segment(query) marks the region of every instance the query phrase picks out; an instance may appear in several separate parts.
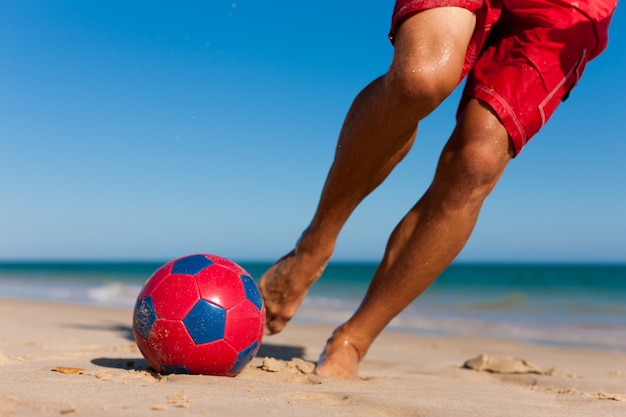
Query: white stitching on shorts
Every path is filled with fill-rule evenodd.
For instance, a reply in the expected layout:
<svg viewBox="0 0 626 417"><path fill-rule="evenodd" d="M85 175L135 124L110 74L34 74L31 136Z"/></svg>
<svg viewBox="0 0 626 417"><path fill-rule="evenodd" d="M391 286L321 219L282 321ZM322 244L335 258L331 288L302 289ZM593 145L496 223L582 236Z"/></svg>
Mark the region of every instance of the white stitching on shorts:
<svg viewBox="0 0 626 417"><path fill-rule="evenodd" d="M515 125L515 126L520 134L522 142L522 146L527 143L527 138L526 133L522 124L513 110L513 109L505 99L494 90L483 85L479 85L478 87L480 90L496 99L508 114Z"/></svg>
<svg viewBox="0 0 626 417"><path fill-rule="evenodd" d="M576 75L576 82L580 77L580 70L582 63L583 63L587 53L586 47L581 53L579 58L565 76L546 97L539 105L538 107L541 117L541 128L543 128L547 121L547 119L544 108L548 103L554 96L558 91L571 77L574 72Z"/></svg>

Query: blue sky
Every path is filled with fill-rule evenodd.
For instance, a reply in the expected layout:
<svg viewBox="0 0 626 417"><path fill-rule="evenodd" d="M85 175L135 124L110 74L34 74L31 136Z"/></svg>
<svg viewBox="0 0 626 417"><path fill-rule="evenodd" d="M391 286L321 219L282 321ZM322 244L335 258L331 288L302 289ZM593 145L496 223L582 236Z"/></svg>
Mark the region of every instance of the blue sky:
<svg viewBox="0 0 626 417"><path fill-rule="evenodd" d="M386 70L393 51L386 37L393 1L350 2L322 1L118 1L1 1L0 7L0 259L168 259L190 253L209 252L239 260L273 260L289 250L312 216L344 116L352 100L362 87ZM626 261L626 172L624 168L626 120L626 12L621 4L615 15L606 52L589 65L583 79L547 126L512 164L486 204L474 234L459 259L470 261ZM453 127L458 91L422 124L415 148L385 183L358 208L341 235L335 254L338 260L378 260L389 232L428 186L440 150Z"/></svg>

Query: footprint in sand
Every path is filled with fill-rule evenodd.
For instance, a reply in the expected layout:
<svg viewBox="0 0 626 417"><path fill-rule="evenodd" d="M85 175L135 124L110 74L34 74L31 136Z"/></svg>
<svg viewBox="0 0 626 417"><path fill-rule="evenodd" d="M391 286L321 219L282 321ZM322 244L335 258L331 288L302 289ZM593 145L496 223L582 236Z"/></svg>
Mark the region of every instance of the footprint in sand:
<svg viewBox="0 0 626 417"><path fill-rule="evenodd" d="M9 364L13 362L8 356L1 352L0 353L0 365L2 365Z"/></svg>
<svg viewBox="0 0 626 417"><path fill-rule="evenodd" d="M259 369L268 373L272 373L276 375L272 379L278 379L297 384L321 384L321 377L317 375L313 375L315 364L311 362L298 358L287 361L268 357L265 357L258 369Z"/></svg>
<svg viewBox="0 0 626 417"><path fill-rule="evenodd" d="M267 357L263 359L261 369L267 372L279 372L284 369L293 370L303 374L309 374L313 373L315 367L314 363L303 360L304 359L295 358L289 361L280 360L273 358Z"/></svg>
<svg viewBox="0 0 626 417"><path fill-rule="evenodd" d="M400 407L390 402L381 404L378 400L374 401L367 396L332 392L295 392L289 395L289 399L311 402L328 406L348 406L355 409L351 415L362 415L374 417L375 416L412 417L423 414L416 411L415 407L408 408L404 407Z"/></svg>
<svg viewBox="0 0 626 417"><path fill-rule="evenodd" d="M544 369L521 358L505 356L491 356L482 354L465 362L463 367L469 369L481 372L487 372L501 374L528 374L553 375L555 371L554 369Z"/></svg>
<svg viewBox="0 0 626 417"><path fill-rule="evenodd" d="M7 415L16 415L16 411L22 402L19 398L7 393L0 392L0 415L4 416Z"/></svg>

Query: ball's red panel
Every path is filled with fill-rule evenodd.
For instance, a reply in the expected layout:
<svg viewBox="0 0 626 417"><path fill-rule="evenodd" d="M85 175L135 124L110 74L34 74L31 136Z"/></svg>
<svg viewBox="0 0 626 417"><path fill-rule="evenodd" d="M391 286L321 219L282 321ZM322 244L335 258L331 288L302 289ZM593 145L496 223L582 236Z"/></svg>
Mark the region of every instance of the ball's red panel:
<svg viewBox="0 0 626 417"><path fill-rule="evenodd" d="M148 347L160 365L179 366L185 365L188 357L195 347L195 344L181 321L175 320L157 320L147 341ZM160 371L160 367L154 367Z"/></svg>
<svg viewBox="0 0 626 417"><path fill-rule="evenodd" d="M152 275L145 283L138 297L138 299L144 298L150 295L154 290L161 282L165 278L170 274L174 261L172 261L160 267L157 271L155 271Z"/></svg>
<svg viewBox="0 0 626 417"><path fill-rule="evenodd" d="M239 273L220 265L215 264L206 268L196 275L200 295L202 298L222 307L228 309L245 298L245 292L243 284L239 276Z"/></svg>
<svg viewBox="0 0 626 417"><path fill-rule="evenodd" d="M157 317L163 319L178 320L182 320L199 299L199 294L195 279L195 277L188 275L169 275L161 280L161 282L152 292L152 298Z"/></svg>
<svg viewBox="0 0 626 417"><path fill-rule="evenodd" d="M154 354L151 348L146 339L139 335L140 334L135 333L135 340L142 354L150 366L156 370L156 371L160 372L160 365L159 361Z"/></svg>
<svg viewBox="0 0 626 417"><path fill-rule="evenodd" d="M261 342L264 324L264 317L254 304L247 299L244 300L227 311L224 339L238 351L240 351L251 345L255 341Z"/></svg>
<svg viewBox="0 0 626 417"><path fill-rule="evenodd" d="M234 376L230 371L237 359L239 353L229 344L225 340L221 340L214 342L196 346L187 359L185 364L188 370L194 374L203 374L225 376Z"/></svg>
<svg viewBox="0 0 626 417"><path fill-rule="evenodd" d="M204 255L216 264L220 265L232 270L238 274L242 274L249 275L241 266L234 262L226 258L221 257L216 255Z"/></svg>

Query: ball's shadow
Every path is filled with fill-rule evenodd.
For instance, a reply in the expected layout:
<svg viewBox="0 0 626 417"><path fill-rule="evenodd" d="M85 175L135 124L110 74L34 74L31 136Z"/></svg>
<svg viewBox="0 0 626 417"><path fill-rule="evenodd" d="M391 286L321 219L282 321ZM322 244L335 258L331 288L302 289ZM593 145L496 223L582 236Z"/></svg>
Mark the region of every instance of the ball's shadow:
<svg viewBox="0 0 626 417"><path fill-rule="evenodd" d="M152 371L152 369L146 360L142 358L109 358L104 357L100 358L95 358L91 360L91 363L97 366L101 367L119 369L125 370L146 371Z"/></svg>
<svg viewBox="0 0 626 417"><path fill-rule="evenodd" d="M96 366L116 369L154 372L145 359L140 357L134 358L112 358L103 357L91 359L91 363ZM305 352L305 348L301 346L282 345L271 344L263 343L255 356L263 358L268 357L288 361L298 358L303 359Z"/></svg>
<svg viewBox="0 0 626 417"><path fill-rule="evenodd" d="M305 353L305 348L301 346L283 345L279 345L263 343L257 353L256 357L271 357L276 359L288 361L297 358L304 359L303 357Z"/></svg>
<svg viewBox="0 0 626 417"><path fill-rule="evenodd" d="M145 372L149 374L157 380L162 379L164 375L159 373L151 367L145 359L141 358L109 358L103 357L101 358L96 358L91 360L91 363L100 367L109 368L127 371Z"/></svg>

